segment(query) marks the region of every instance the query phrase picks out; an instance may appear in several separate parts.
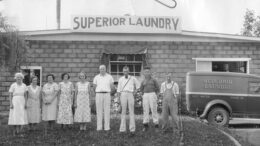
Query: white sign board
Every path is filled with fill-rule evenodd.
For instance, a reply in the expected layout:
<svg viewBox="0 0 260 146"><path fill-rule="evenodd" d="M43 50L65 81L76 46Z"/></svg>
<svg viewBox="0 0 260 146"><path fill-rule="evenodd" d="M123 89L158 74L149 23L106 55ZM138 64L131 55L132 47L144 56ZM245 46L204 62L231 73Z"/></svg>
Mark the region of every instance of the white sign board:
<svg viewBox="0 0 260 146"><path fill-rule="evenodd" d="M78 32L90 32L111 33L181 33L181 19L178 17L167 17L139 16L87 16L73 16L71 20L72 24L72 30Z"/></svg>

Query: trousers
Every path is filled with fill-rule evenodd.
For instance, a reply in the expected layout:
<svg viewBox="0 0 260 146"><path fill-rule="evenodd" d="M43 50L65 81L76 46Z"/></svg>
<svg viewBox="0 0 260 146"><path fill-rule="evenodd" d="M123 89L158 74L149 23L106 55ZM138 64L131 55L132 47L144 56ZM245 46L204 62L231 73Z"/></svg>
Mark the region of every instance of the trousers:
<svg viewBox="0 0 260 146"><path fill-rule="evenodd" d="M176 125L179 130L178 112L178 102L176 96L175 98L172 92L172 88L169 89L166 89L166 91L164 93L162 109L162 128L165 129L167 128L167 124L168 122L169 116L171 116L173 121ZM174 129L174 126L173 127Z"/></svg>
<svg viewBox="0 0 260 146"><path fill-rule="evenodd" d="M104 130L110 130L110 112L111 98L110 93L96 93L96 105L97 121L97 130L103 130L103 114L104 116Z"/></svg>
<svg viewBox="0 0 260 146"><path fill-rule="evenodd" d="M149 122L150 117L149 119L150 108L151 109L152 115L153 123L157 125L159 122L157 108L157 94L156 96L155 92L150 92L152 93L144 93L143 98L143 124L148 124Z"/></svg>
<svg viewBox="0 0 260 146"><path fill-rule="evenodd" d="M126 114L127 106L128 106L130 122L129 123L129 130L132 132L136 131L135 130L135 124L134 107L134 98L133 93L127 92L122 92L121 95L120 99L122 110L121 115L121 119L120 130L118 131L123 132L127 131L126 130Z"/></svg>

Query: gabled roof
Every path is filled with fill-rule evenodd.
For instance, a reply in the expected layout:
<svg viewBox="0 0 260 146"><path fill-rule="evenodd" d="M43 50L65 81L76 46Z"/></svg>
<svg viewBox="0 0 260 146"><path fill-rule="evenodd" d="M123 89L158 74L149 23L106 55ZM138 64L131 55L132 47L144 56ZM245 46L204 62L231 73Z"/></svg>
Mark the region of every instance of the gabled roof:
<svg viewBox="0 0 260 146"><path fill-rule="evenodd" d="M238 35L225 34L217 33L202 32L188 31L184 30L180 33L172 34L165 34L151 33L147 34L143 33L101 33L79 32L75 32L69 29L62 29L60 30L48 30L26 31L21 31L20 34L26 36L27 41L28 40L41 40L64 41L177 41L188 42L186 41L193 42L256 42L260 43L260 38L254 37L250 37Z"/></svg>

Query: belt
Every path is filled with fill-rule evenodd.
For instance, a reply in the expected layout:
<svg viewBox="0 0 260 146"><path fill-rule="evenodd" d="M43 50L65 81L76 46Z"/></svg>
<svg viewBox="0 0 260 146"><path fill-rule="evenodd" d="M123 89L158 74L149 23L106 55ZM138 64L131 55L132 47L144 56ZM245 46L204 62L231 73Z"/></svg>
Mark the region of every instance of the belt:
<svg viewBox="0 0 260 146"><path fill-rule="evenodd" d="M104 94L107 93L111 93L109 92L97 92L95 93L100 93Z"/></svg>
<svg viewBox="0 0 260 146"><path fill-rule="evenodd" d="M120 92L130 93L134 93L131 91L122 91Z"/></svg>

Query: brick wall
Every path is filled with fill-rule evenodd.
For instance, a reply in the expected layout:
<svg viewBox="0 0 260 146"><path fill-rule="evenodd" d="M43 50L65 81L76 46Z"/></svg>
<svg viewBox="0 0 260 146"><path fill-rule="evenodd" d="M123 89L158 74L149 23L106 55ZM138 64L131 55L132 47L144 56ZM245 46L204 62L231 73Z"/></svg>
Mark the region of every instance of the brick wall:
<svg viewBox="0 0 260 146"><path fill-rule="evenodd" d="M86 42L78 41L31 41L30 44L32 49L31 62L29 65L34 66L42 66L43 70L43 83L46 82L45 76L49 73L54 73L56 76L55 82L61 82L60 74L64 72L69 72L71 76L71 81L77 81L78 77L77 76L80 71L85 71L88 75L88 79L92 81L94 76L98 73L98 67L100 64L100 54L103 48L113 48L113 47L125 49L129 48L142 47L148 48L149 56L149 62L152 66L155 77L159 80L160 84L164 80L165 72L173 72L174 80L178 82L183 93L185 88L185 76L188 71L195 71L195 62L192 58L228 57L239 58L241 57L252 58L250 65L250 72L256 74L260 74L260 43L218 43L214 42L210 43L198 42L119 42L99 41L95 42L91 41ZM9 107L8 96L8 89L12 82L14 82L13 75L7 69L1 69L0 83L0 111L8 111Z"/></svg>

